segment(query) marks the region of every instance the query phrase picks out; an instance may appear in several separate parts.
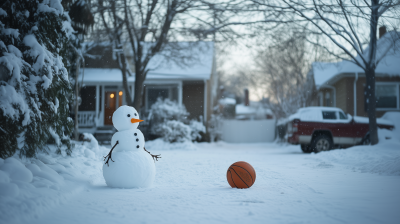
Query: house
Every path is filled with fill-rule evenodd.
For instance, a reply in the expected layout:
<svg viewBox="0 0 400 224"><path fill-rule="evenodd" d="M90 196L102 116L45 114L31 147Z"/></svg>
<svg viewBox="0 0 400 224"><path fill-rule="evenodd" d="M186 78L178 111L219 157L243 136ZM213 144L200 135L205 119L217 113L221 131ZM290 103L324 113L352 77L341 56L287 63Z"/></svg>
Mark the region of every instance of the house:
<svg viewBox="0 0 400 224"><path fill-rule="evenodd" d="M215 92L216 74L214 48L214 42L181 42L172 44L180 46L179 50L175 50L173 55L162 52L151 59L148 66L150 70L144 83L143 105L140 111L142 120L146 120L146 116L149 110L158 97L164 98L168 98L186 106L187 111L190 113L190 119L200 119L205 123L210 118ZM104 127L112 127L112 114L119 106L128 104L125 100L124 94L127 94L122 85L122 75L117 63L113 58L113 53L109 44L105 43L101 43L92 48L88 53L89 57L85 57L85 68L81 70L79 81L83 80L84 86L81 91L81 96L82 100L79 109L78 118L79 122L80 132L85 132L94 133L95 131ZM133 73L128 78L128 86L133 99L135 78ZM194 55L191 60L183 58L184 64L175 59L183 55ZM128 59L133 56L127 50L125 53ZM129 64L132 72L135 65Z"/></svg>
<svg viewBox="0 0 400 224"><path fill-rule="evenodd" d="M314 62L310 73L318 94L314 99L310 106L324 106L341 108L344 112L353 115L367 117L366 105L364 95L364 88L366 88L366 80L364 70L353 63L349 61L342 61L334 63ZM377 59L389 49L386 55L378 65L376 69L376 97L377 101L376 108L376 113L377 117L381 117L386 111L400 111L400 39L393 45L393 38L400 38L400 33L393 31L386 33L385 29L380 28L380 37L377 44Z"/></svg>

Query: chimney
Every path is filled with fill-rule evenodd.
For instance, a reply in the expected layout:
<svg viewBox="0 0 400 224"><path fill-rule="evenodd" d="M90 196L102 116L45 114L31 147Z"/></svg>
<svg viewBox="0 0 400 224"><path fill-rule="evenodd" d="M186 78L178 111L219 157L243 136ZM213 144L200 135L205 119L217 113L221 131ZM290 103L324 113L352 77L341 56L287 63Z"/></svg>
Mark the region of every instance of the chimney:
<svg viewBox="0 0 400 224"><path fill-rule="evenodd" d="M379 40L386 32L386 27L385 26L381 26L379 29Z"/></svg>
<svg viewBox="0 0 400 224"><path fill-rule="evenodd" d="M244 104L245 106L249 106L249 91L246 87L246 89L244 89Z"/></svg>

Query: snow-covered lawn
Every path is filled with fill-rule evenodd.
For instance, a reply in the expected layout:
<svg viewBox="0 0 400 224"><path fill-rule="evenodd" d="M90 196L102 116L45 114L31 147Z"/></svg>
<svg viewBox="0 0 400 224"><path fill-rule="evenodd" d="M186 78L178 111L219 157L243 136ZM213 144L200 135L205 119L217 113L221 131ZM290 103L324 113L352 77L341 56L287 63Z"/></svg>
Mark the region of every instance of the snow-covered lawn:
<svg viewBox="0 0 400 224"><path fill-rule="evenodd" d="M4 169L4 164L20 162L11 160L0 161L0 177L1 186L16 184L18 192L12 196L2 194L0 202L0 223L30 223L34 224L59 223L97 223L274 223L400 223L400 142L396 139L383 141L377 146L360 146L315 154L303 154L298 146L271 144L229 144L221 142L217 143L183 144L167 144L159 140L146 142L146 148L153 153L161 153L163 158L156 162L157 173L153 188L143 189L119 189L107 187L102 176L102 156L106 155L110 147L77 144L72 157L49 155L41 155L38 160L22 160L27 167L34 170L29 164L36 164L40 169L33 173L33 180L13 180ZM250 189L232 189L226 181L226 171L231 164L241 160L251 163L258 174L255 183Z"/></svg>

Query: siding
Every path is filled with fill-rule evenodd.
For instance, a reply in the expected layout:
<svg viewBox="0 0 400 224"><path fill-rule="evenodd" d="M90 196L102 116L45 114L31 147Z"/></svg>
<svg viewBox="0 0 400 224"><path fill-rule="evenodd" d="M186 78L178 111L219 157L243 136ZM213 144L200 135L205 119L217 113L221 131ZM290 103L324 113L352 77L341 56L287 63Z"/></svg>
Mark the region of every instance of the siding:
<svg viewBox="0 0 400 224"><path fill-rule="evenodd" d="M348 97L347 94L347 86L346 79L342 79L333 85L335 87L336 91L336 107L340 108L341 109L346 113L350 113L349 112L347 104Z"/></svg>
<svg viewBox="0 0 400 224"><path fill-rule="evenodd" d="M364 98L365 100L364 93L364 89L366 81L366 79L365 77L359 77L357 81L356 88L357 88L356 93L357 112L357 116L362 116L366 117L369 115L365 112L364 103ZM363 74L362 74L363 76L365 75ZM358 75L360 76L360 74Z"/></svg>

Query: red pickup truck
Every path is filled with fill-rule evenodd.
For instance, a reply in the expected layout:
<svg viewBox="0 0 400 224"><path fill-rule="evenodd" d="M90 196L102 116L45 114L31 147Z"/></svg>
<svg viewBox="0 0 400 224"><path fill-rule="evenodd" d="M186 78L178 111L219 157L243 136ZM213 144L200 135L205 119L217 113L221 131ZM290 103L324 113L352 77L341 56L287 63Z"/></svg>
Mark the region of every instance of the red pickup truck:
<svg viewBox="0 0 400 224"><path fill-rule="evenodd" d="M306 153L330 150L334 145L339 146L349 146L359 144L369 144L369 119L364 117L352 117L350 114L346 115L341 109L332 107L307 107L300 109L294 114L289 117L287 121L287 128L285 137L290 144L300 144L302 151ZM391 121L377 118L378 128L384 128L392 130L394 127Z"/></svg>

